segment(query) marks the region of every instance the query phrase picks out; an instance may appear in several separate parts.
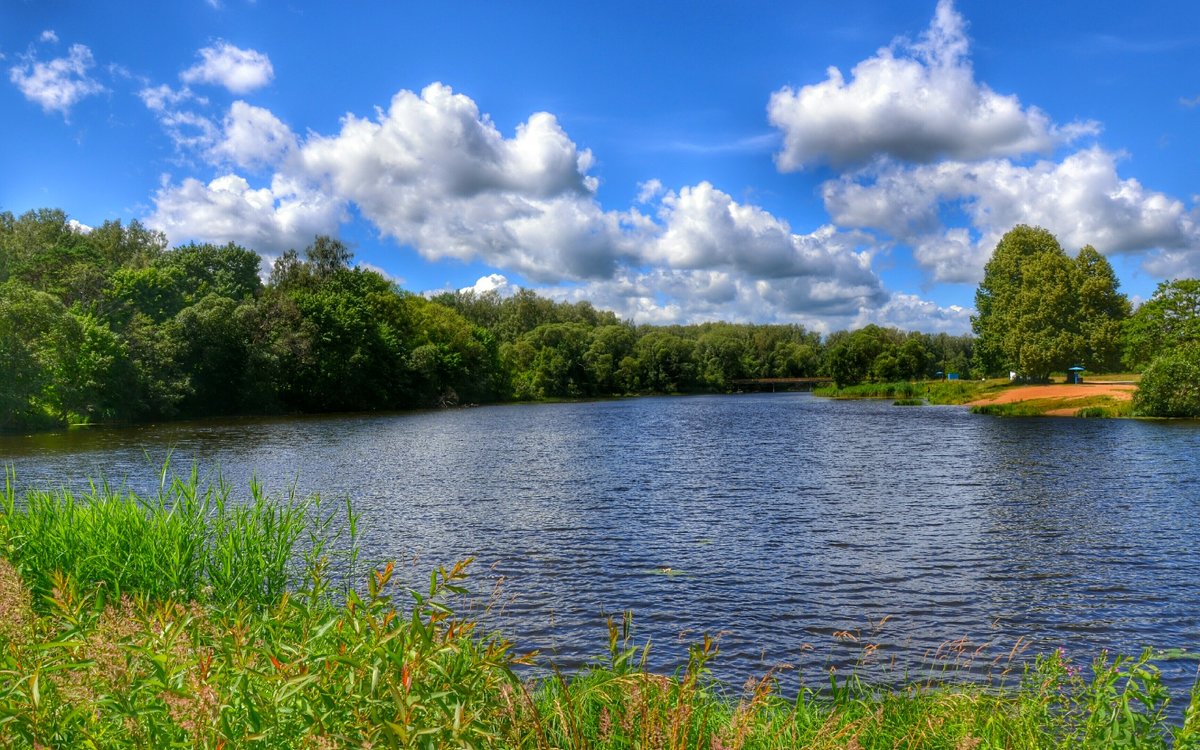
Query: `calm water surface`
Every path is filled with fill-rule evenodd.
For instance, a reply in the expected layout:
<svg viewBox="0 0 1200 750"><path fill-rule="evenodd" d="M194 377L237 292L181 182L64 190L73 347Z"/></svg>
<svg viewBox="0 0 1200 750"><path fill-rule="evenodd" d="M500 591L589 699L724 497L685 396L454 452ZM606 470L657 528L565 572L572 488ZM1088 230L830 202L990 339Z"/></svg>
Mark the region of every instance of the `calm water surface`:
<svg viewBox="0 0 1200 750"><path fill-rule="evenodd" d="M526 649L536 648L571 666L604 650L604 616L633 610L639 639L652 639L655 666L670 669L702 633L722 634L717 674L738 681L780 663L792 664L807 683L820 682L822 669L862 659L865 644L878 645L868 663L893 665L891 674L921 668L946 643L962 638L977 668L1027 640L1035 653L1060 646L1085 659L1104 648L1133 653L1146 646L1200 650L1200 424L981 417L958 407L899 408L887 402L835 402L796 393L492 407L399 415L205 422L0 439L0 461L14 464L19 484L43 486L96 475L137 489L155 486L157 471L169 449L178 469L196 461L242 487L253 474L270 488L350 497L363 514L367 555L402 561L403 574L415 585L435 565L474 555L474 588L483 600L499 584L499 603L484 617ZM1189 684L1197 663L1178 660L1161 665L1172 683Z"/></svg>

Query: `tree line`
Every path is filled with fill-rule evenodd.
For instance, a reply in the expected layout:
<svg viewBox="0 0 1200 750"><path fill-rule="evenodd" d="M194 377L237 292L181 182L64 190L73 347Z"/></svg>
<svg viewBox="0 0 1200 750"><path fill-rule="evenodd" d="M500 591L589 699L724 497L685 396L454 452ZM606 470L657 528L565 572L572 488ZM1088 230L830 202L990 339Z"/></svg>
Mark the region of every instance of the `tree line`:
<svg viewBox="0 0 1200 750"><path fill-rule="evenodd" d="M129 422L240 414L397 409L504 401L656 393L732 391L746 379L828 377L843 385L866 381L916 380L952 372L975 378L1014 368L1038 377L1081 361L1092 370L1148 364L1183 335L1173 286L1132 314L1103 255L1087 249L1072 260L1038 231L1020 227L1000 244L980 290L976 337L906 331L872 325L823 337L799 325L708 323L683 326L636 325L584 302L556 302L525 289L511 296L463 291L427 297L407 292L376 272L354 266L352 252L338 239L318 235L306 249L283 253L263 279L259 254L237 245L190 244L169 248L164 236L137 223L114 221L84 232L59 209L43 209L22 214L0 213L0 429L37 429L72 423Z"/></svg>

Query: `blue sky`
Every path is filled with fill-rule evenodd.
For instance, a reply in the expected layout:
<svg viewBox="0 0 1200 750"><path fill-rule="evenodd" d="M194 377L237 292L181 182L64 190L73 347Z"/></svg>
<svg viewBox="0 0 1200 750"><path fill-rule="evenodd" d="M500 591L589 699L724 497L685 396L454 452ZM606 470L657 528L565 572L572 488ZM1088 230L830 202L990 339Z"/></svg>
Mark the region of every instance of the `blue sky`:
<svg viewBox="0 0 1200 750"><path fill-rule="evenodd" d="M640 322L690 322L717 319L800 323L825 331L871 323L956 332L968 330L974 288L998 236L1019 222L1053 230L1070 253L1089 243L1111 258L1128 294L1144 299L1161 279L1200 275L1200 6L1191 3L995 2L593 3L281 3L220 0L160 3L0 2L0 104L6 137L0 147L0 211L60 207L84 227L134 218L165 232L171 241L236 241L271 258L324 232L345 238L362 264L381 270L412 291L530 287L560 299L586 299Z"/></svg>

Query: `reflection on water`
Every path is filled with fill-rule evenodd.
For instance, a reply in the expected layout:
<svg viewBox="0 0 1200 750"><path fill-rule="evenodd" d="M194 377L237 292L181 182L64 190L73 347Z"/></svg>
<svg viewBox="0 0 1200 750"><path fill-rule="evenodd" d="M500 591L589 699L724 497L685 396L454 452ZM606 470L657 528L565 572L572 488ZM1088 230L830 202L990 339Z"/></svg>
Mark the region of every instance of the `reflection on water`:
<svg viewBox="0 0 1200 750"><path fill-rule="evenodd" d="M526 649L539 648L569 665L603 650L604 616L633 609L640 637L653 639L658 667L676 666L699 633L723 633L717 672L738 680L778 662L797 664L808 681L826 663L858 658L866 642L880 645L875 658L912 669L943 642L965 636L973 644L992 643L988 655L1009 651L1017 637L1030 638L1039 652L1059 645L1087 657L1102 648L1135 652L1145 645L1195 648L1200 641L1200 491L1192 477L1200 455L1200 429L1196 425L1125 421L987 418L953 407L896 408L885 402L832 402L800 393L722 397L658 398L573 404L506 406L426 413L202 422L0 439L0 460L14 464L21 485L42 485L99 476L140 489L153 487L168 451L177 469L196 461L241 487L252 474L271 488L351 497L363 514L368 556L417 562L404 570L414 585L435 565L474 555L477 590L485 594L501 579L501 605L485 615ZM1172 681L1187 681L1195 664L1163 665ZM847 630L861 641L832 638Z"/></svg>

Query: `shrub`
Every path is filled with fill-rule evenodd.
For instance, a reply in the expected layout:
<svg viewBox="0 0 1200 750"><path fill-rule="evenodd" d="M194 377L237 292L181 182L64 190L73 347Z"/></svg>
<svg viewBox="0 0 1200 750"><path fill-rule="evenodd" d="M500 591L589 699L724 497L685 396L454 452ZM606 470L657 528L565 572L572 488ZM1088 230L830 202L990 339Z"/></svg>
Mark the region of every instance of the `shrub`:
<svg viewBox="0 0 1200 750"><path fill-rule="evenodd" d="M1200 417L1200 346L1192 346L1164 354L1153 361L1143 374L1134 398L1134 408L1137 415L1161 417Z"/></svg>

